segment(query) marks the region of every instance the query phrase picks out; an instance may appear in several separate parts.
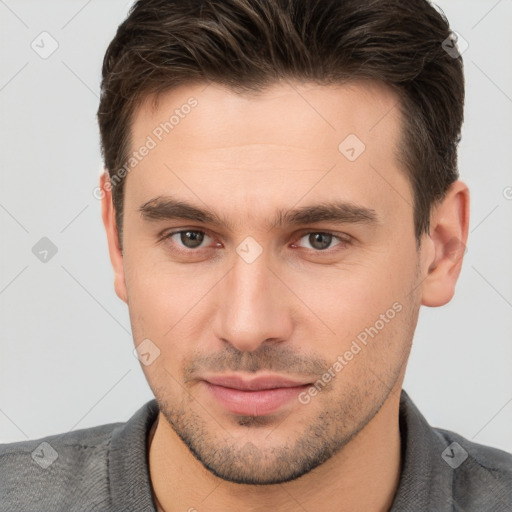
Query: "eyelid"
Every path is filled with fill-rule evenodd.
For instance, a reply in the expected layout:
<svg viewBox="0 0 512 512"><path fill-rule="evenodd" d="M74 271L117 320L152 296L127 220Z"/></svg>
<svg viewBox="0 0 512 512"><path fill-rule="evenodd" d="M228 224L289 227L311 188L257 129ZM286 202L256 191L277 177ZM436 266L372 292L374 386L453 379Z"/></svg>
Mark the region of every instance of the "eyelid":
<svg viewBox="0 0 512 512"><path fill-rule="evenodd" d="M302 237L307 234L317 233L328 234L341 240L345 241L349 241L353 238L351 236L345 233L335 231L328 229L317 228L317 229L306 228L299 231L299 237Z"/></svg>
<svg viewBox="0 0 512 512"><path fill-rule="evenodd" d="M345 233L341 233L334 231L318 229L305 228L294 235L294 240L298 241L305 236L309 234L327 234L332 236L338 240L339 244L337 244L333 247L323 250L319 250L304 248L305 249L320 254L335 251L338 245L342 246L351 243L353 239L351 236ZM181 227L163 233L159 238L160 241L164 241L171 238L174 235L189 231L199 232L204 234L210 238L214 239L215 237L208 229L202 228ZM198 252L202 250L208 249L208 247L200 247L196 249L192 249L180 246L178 246L178 251L189 252Z"/></svg>
<svg viewBox="0 0 512 512"><path fill-rule="evenodd" d="M165 241L170 238L174 235L189 231L195 232L199 232L204 234L210 238L215 238L207 229L201 228L190 228L184 227L186 228L181 228L164 232L159 237L159 241ZM200 247L196 249L190 249L183 246L178 246L180 251L189 252L197 252L203 249L206 249L206 247Z"/></svg>
<svg viewBox="0 0 512 512"><path fill-rule="evenodd" d="M303 231L296 237L297 241L309 234L325 234L330 235L335 238L340 242L334 246L328 249L323 250L319 250L304 248L307 250L312 251L319 254L326 253L337 250L336 247L346 245L352 243L352 237L344 233L341 233L334 231L318 229L316 230L308 229Z"/></svg>

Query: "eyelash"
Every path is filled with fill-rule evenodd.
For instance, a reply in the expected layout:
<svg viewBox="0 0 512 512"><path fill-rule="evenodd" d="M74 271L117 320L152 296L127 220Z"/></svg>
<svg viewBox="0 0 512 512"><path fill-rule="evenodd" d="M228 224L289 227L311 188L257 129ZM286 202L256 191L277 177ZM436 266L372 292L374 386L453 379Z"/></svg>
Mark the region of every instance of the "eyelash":
<svg viewBox="0 0 512 512"><path fill-rule="evenodd" d="M343 248L351 243L351 238L347 235L342 236L330 231L308 231L301 233L298 239L299 240L310 234L321 234L330 235L335 239L341 242L334 247L340 246ZM174 235L188 232L201 233L211 238L213 238L208 231L197 229L180 229L164 234L161 238L161 240L170 240ZM201 250L207 248L201 247L194 249L179 247L178 251L183 253L198 252ZM306 249L307 250L319 254L329 254L337 249L331 248L322 250L312 249Z"/></svg>

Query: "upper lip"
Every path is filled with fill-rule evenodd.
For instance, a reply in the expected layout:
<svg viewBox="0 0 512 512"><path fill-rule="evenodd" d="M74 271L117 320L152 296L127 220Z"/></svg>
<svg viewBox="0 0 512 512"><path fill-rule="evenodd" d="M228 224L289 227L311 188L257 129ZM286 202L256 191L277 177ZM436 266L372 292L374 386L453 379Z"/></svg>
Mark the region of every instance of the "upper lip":
<svg viewBox="0 0 512 512"><path fill-rule="evenodd" d="M302 386L310 384L275 375L259 376L248 379L237 375L226 375L224 376L215 376L207 377L203 379L211 384L239 390L252 390L250 391Z"/></svg>

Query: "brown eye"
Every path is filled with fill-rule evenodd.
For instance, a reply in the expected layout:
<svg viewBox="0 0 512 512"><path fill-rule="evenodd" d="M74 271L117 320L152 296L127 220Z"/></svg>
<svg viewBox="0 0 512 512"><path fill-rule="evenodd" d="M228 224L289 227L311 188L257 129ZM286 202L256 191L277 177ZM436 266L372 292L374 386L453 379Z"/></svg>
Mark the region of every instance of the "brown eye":
<svg viewBox="0 0 512 512"><path fill-rule="evenodd" d="M168 234L165 238L173 239L173 237L179 236L178 240L180 244L187 249L195 249L200 247L205 237L205 233L203 231L195 230L184 230L180 231L176 231Z"/></svg>
<svg viewBox="0 0 512 512"><path fill-rule="evenodd" d="M339 243L334 245L339 245L343 246L349 242L340 237L328 232L311 232L303 235L299 240L306 239L310 247L305 247L317 251L325 251L331 248L333 240L337 240Z"/></svg>

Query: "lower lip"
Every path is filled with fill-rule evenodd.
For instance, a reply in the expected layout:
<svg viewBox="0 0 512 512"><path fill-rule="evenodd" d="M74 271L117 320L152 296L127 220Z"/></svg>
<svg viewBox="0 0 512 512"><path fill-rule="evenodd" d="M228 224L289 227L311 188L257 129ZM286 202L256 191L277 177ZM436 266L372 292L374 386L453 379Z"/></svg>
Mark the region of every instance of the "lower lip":
<svg viewBox="0 0 512 512"><path fill-rule="evenodd" d="M274 412L291 400L296 399L299 393L310 386L310 384L301 386L252 391L241 390L215 385L208 382L204 381L209 390L220 404L226 409L232 413L240 415L255 416L261 416Z"/></svg>

